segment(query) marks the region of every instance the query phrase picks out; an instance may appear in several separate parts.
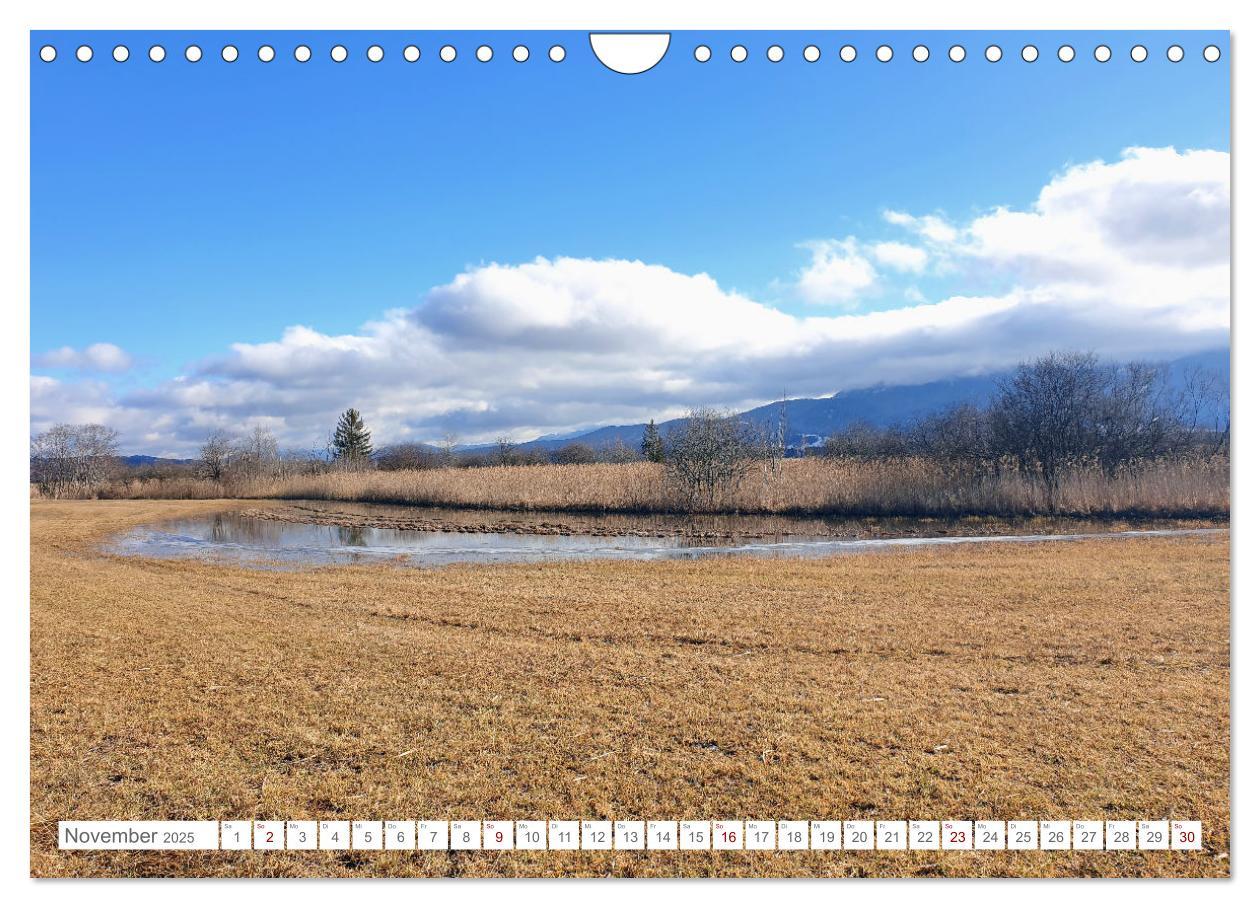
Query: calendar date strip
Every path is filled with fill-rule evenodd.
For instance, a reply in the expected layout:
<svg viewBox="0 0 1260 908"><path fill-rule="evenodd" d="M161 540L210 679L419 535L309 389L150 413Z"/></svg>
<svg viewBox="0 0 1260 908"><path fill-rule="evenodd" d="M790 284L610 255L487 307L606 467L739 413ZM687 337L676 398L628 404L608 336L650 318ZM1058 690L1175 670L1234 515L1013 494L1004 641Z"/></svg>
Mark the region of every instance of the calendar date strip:
<svg viewBox="0 0 1260 908"><path fill-rule="evenodd" d="M1201 821L1167 820L849 820L343 820L103 821L60 821L58 847L65 850L99 850L478 851L1016 851L1021 850L1194 851L1203 849Z"/></svg>

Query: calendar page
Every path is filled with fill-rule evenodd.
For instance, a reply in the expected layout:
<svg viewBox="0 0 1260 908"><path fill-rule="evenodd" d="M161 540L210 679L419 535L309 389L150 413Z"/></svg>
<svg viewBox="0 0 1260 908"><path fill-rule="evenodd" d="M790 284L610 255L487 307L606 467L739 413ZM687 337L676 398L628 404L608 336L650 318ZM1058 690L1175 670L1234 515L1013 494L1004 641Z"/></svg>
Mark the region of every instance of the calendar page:
<svg viewBox="0 0 1260 908"><path fill-rule="evenodd" d="M1229 31L920 30L893 30L38 30L29 32L30 170L30 876L37 877L819 878L1228 877L1231 873L1230 705L1231 41Z"/></svg>

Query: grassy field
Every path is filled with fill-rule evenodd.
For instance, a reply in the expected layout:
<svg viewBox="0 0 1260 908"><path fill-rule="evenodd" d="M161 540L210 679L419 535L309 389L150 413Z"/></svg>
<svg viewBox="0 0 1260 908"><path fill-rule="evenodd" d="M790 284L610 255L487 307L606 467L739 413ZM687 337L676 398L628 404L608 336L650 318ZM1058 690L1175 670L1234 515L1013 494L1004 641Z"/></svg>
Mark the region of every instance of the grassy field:
<svg viewBox="0 0 1260 908"><path fill-rule="evenodd" d="M619 464L545 465L394 471L337 472L219 483L194 478L118 481L102 491L100 497L189 499L227 497L317 499L453 507L642 513L678 511L685 506L659 463L639 462ZM889 457L876 460L811 458L783 461L778 470L753 469L712 503L704 502L698 509L719 513L934 517L982 515L1011 516L1047 513L1045 489L1010 465L987 469L918 457ZM1229 514L1229 459L1220 456L1158 460L1110 474L1091 464L1070 469L1064 477L1057 504L1060 512L1087 517L1215 517Z"/></svg>
<svg viewBox="0 0 1260 908"><path fill-rule="evenodd" d="M214 564L121 558L94 551L101 537L144 521L232 506L210 502L32 502L31 849L35 876L254 875L1218 876L1229 874L1229 618L1227 537L955 547L827 559L462 566L431 570L364 566L277 573ZM1203 853L362 853L61 853L55 847L57 819L736 818L1139 818L1201 818L1207 847Z"/></svg>

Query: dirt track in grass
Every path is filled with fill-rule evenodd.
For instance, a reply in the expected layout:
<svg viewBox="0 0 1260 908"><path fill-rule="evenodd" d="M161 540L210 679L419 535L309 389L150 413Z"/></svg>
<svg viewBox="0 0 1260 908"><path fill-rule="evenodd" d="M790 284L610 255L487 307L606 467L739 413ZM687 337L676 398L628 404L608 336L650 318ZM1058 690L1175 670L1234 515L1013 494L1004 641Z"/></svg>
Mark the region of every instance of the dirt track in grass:
<svg viewBox="0 0 1260 908"><path fill-rule="evenodd" d="M376 565L279 573L197 562L100 555L99 541L138 523L222 509L224 502L32 502L32 873L40 876L233 875L619 875L868 876L949 875L1221 876L1229 874L1229 537L1111 540L1018 546L975 545L816 559L564 563L419 569ZM936 818L1167 818L1202 819L1207 847L1202 853L385 853L196 853L58 852L57 819Z"/></svg>

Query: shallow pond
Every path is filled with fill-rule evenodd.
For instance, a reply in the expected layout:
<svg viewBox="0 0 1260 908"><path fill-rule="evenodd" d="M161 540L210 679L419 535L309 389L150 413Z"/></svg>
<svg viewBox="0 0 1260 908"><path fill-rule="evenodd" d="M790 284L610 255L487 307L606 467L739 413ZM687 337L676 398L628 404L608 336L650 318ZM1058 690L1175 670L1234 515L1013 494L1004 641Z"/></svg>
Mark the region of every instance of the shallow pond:
<svg viewBox="0 0 1260 908"><path fill-rule="evenodd" d="M1137 536L1198 535L1225 532L1216 528L1095 529L1091 526L1037 523L1037 531L986 532L987 523L951 526L937 521L835 521L756 518L609 517L454 511L324 503L287 503L271 509L249 509L178 519L137 528L111 541L106 550L118 554L151 557L189 557L275 568L382 562L429 566L457 563L533 562L605 558L643 560L735 556L817 556L964 543L1015 543Z"/></svg>

